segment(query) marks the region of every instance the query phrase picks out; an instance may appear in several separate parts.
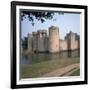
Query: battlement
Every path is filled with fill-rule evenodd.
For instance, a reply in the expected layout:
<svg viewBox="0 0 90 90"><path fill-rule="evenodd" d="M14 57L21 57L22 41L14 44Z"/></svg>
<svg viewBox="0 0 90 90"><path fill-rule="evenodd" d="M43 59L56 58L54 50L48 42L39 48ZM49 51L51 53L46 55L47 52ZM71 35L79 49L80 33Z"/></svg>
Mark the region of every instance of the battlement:
<svg viewBox="0 0 90 90"><path fill-rule="evenodd" d="M47 33L47 30L43 29L41 30L37 30L37 33Z"/></svg>
<svg viewBox="0 0 90 90"><path fill-rule="evenodd" d="M37 35L37 32L32 32L32 35L35 36Z"/></svg>
<svg viewBox="0 0 90 90"><path fill-rule="evenodd" d="M49 30L59 30L59 28L55 26L51 26L50 28L49 26Z"/></svg>
<svg viewBox="0 0 90 90"><path fill-rule="evenodd" d="M34 36L30 33L28 33L28 37L32 37Z"/></svg>
<svg viewBox="0 0 90 90"><path fill-rule="evenodd" d="M43 37L47 36L47 30L43 30L45 29L41 30L37 30L37 33L38 37Z"/></svg>

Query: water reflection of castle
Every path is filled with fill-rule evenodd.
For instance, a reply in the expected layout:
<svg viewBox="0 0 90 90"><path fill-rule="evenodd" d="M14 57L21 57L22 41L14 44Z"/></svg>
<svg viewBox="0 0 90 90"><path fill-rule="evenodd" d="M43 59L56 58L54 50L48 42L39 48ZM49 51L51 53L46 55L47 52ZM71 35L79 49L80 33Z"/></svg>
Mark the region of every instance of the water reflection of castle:
<svg viewBox="0 0 90 90"><path fill-rule="evenodd" d="M62 38L61 40L59 33L59 28L55 26L51 26L49 29L49 35L47 35L47 30L39 30L36 32L32 32L32 34L28 34L27 43L27 48L28 46L27 50L31 52L48 52L53 53L62 51L73 50L79 50L80 46L80 36L76 33L71 32L71 31L67 34L66 35L63 41Z"/></svg>

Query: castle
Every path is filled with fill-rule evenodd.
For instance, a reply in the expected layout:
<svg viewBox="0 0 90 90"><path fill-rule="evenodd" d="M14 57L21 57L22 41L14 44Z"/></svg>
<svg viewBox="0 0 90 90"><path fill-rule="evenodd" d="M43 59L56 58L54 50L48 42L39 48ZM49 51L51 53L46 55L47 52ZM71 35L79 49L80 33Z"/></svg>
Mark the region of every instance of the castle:
<svg viewBox="0 0 90 90"><path fill-rule="evenodd" d="M47 34L47 30L39 30L36 32L32 32L32 33L31 35L29 32L28 37L27 41L28 39L27 43L28 51L33 52L31 51L36 52L47 52L54 53L63 51L72 50L79 50L80 46L80 36L76 33L71 32L71 31L67 34L66 35L64 39L61 39L59 33L59 28L55 26L51 26L50 28L49 26L49 34Z"/></svg>

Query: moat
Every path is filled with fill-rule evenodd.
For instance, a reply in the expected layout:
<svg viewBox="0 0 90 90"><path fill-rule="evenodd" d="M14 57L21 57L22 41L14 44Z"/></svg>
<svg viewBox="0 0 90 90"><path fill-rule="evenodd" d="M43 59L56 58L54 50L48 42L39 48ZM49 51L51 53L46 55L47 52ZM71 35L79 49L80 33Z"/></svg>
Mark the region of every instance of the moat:
<svg viewBox="0 0 90 90"><path fill-rule="evenodd" d="M23 65L27 65L34 64L46 61L53 60L61 60L59 59L63 60L61 59L66 58L74 57L74 58L79 56L79 54L77 50L75 51L71 51L69 54L67 50L67 52L55 53L54 54L48 53L39 53L35 54L23 55L21 59L21 67Z"/></svg>

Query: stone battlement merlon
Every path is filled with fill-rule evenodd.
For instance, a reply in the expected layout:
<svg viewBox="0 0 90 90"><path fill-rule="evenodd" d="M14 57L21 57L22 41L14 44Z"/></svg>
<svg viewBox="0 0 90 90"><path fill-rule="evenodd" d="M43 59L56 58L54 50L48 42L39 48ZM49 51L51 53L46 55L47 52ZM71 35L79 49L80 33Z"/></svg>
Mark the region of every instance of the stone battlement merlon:
<svg viewBox="0 0 90 90"><path fill-rule="evenodd" d="M50 28L49 26L49 30L59 30L59 27L55 26L51 26Z"/></svg>
<svg viewBox="0 0 90 90"><path fill-rule="evenodd" d="M31 33L28 33L28 37L33 37Z"/></svg>

